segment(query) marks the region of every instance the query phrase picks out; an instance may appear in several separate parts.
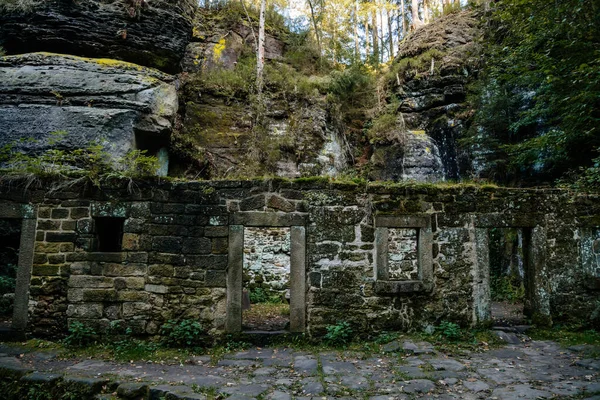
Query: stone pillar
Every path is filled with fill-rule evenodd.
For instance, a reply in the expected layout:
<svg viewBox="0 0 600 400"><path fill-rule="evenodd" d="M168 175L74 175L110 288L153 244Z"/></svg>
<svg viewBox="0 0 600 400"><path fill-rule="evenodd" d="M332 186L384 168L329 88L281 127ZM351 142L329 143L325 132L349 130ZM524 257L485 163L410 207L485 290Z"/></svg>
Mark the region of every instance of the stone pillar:
<svg viewBox="0 0 600 400"><path fill-rule="evenodd" d="M306 292L306 238L305 227L301 226L291 226L291 244L290 267L290 332L304 332L305 328Z"/></svg>
<svg viewBox="0 0 600 400"><path fill-rule="evenodd" d="M374 276L377 281L385 281L389 280L388 257L388 227L379 227L375 229L375 255Z"/></svg>
<svg viewBox="0 0 600 400"><path fill-rule="evenodd" d="M244 229L244 225L229 225L229 245L227 275L227 308L226 331L230 333L240 332L242 325L242 302L243 268L243 257Z"/></svg>
<svg viewBox="0 0 600 400"><path fill-rule="evenodd" d="M29 289L33 262L34 246L37 221L34 217L34 219L23 219L21 230L18 264L15 293L12 324L12 328L16 330L24 331L27 326L28 317Z"/></svg>
<svg viewBox="0 0 600 400"><path fill-rule="evenodd" d="M550 289L549 285L550 281L548 278L545 264L546 260L546 231L544 227L540 226L536 226L530 230L529 240L524 239L524 248L526 243L528 244L526 254L526 279L528 283L526 287L526 295L529 300L530 310L532 322L539 326L551 326L552 322L550 310Z"/></svg>
<svg viewBox="0 0 600 400"><path fill-rule="evenodd" d="M490 286L489 244L489 236L487 228L475 228L476 264L472 267L474 268L473 281L473 323L479 324L491 321L491 314L490 303L491 299Z"/></svg>

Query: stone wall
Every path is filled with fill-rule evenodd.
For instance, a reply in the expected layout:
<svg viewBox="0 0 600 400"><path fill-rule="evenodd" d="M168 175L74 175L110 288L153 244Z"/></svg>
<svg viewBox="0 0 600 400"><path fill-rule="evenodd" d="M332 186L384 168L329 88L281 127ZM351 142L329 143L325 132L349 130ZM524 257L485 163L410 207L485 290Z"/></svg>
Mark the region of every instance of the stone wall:
<svg viewBox="0 0 600 400"><path fill-rule="evenodd" d="M267 291L275 291L282 292L289 287L290 271L290 228L246 228L244 232L244 275L245 286L251 289L260 288Z"/></svg>
<svg viewBox="0 0 600 400"><path fill-rule="evenodd" d="M30 314L28 330L38 335L63 333L69 322L78 321L103 329L115 320L141 334L155 334L167 319L197 319L214 334L223 333L236 313L238 294L231 292L232 250L232 229L255 227L292 227L291 258L305 257L305 274L291 275L292 299L296 288L303 288L301 309L302 329L311 335L321 335L328 325L348 320L358 333L397 329L418 330L446 319L467 326L489 320L489 229L515 227L528 229L528 279L532 282L528 299L535 322L574 320L588 324L598 322L599 300L597 262L600 209L599 195L570 193L558 190L526 190L464 185L450 186L331 183L324 179L301 179L294 181L227 181L139 184L133 194L122 188L95 190L75 190L50 193L43 190L2 190L0 205L37 204L37 224L33 265L30 282ZM99 251L99 219L109 217L123 226L113 233L122 237L121 252ZM400 254L412 267L401 274L394 273Z"/></svg>

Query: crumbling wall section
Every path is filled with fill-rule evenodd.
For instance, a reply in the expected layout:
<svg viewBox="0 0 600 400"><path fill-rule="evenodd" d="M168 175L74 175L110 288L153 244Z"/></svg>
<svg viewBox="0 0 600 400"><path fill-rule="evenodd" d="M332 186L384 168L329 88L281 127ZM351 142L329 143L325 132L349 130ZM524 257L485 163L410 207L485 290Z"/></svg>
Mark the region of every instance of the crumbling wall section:
<svg viewBox="0 0 600 400"><path fill-rule="evenodd" d="M600 298L597 282L600 212L598 195L569 193L557 190L523 190L467 185L446 186L337 183L319 179L255 181L169 182L140 184L132 194L124 186L92 191L83 189L58 192L1 190L0 201L38 205L37 227L31 286L29 330L37 335L64 333L69 322L79 321L103 331L116 323L139 334L158 334L162 324L171 319L192 319L200 321L212 334L224 334L227 324L227 277L230 225L270 227L301 226L306 227L306 332L314 337L324 333L326 326L347 320L358 333L397 329L416 330L448 320L467 326L485 321L489 292L486 288L486 229L512 227L529 229L532 290L530 302L538 322L575 321L588 325L596 320ZM120 247L117 252L102 249L99 224L107 218L116 220ZM394 246L404 248L412 269L397 280L393 272L398 252ZM381 254L381 234L391 235L386 238L387 254ZM377 268L391 268L385 280Z"/></svg>

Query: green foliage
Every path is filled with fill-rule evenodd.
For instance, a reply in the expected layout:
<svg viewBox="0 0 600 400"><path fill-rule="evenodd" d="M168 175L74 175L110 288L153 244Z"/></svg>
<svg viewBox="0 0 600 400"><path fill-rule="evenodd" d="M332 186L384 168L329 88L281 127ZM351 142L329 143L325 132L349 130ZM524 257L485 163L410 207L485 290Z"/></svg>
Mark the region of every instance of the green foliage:
<svg viewBox="0 0 600 400"><path fill-rule="evenodd" d="M6 55L4 48L1 46L0 47L0 57L4 56L5 55Z"/></svg>
<svg viewBox="0 0 600 400"><path fill-rule="evenodd" d="M525 290L523 282L510 276L502 276L498 277L492 277L490 283L491 297L492 301L506 301L512 303L523 302L525 295Z"/></svg>
<svg viewBox="0 0 600 400"><path fill-rule="evenodd" d="M600 146L599 122L600 74L600 9L594 0L567 0L559 2L550 2L543 0L502 0L491 16L483 84L477 90L478 96L473 106L478 110L470 135L473 148L483 150L495 179L510 181L532 178L553 180L571 169L591 166L595 148Z"/></svg>
<svg viewBox="0 0 600 400"><path fill-rule="evenodd" d="M96 142L90 144L87 148L64 150L62 144L68 140L67 132L63 131L51 132L47 145L52 146L39 154L26 153L19 150L19 145L28 142L35 144L40 142L32 139L20 141L0 148L0 172L2 172L2 179L16 179L29 177L46 178L56 178L87 179L96 186L100 186L102 181L112 179L129 179L155 176L159 166L156 157L147 155L145 150L131 150L121 158L113 159L102 143Z"/></svg>
<svg viewBox="0 0 600 400"><path fill-rule="evenodd" d="M438 70L440 63L435 62L443 58L446 53L434 48L432 48L414 57L404 57L393 63L386 75L386 81L392 81L403 80L406 78L413 77L430 71L432 62L434 60L434 72Z"/></svg>
<svg viewBox="0 0 600 400"><path fill-rule="evenodd" d="M199 346L204 344L204 330L201 324L194 320L185 319L180 321L170 320L167 323L163 324L160 330L160 334L164 337L164 343L170 346L176 347L179 346Z"/></svg>
<svg viewBox="0 0 600 400"><path fill-rule="evenodd" d="M327 325L326 328L327 333L324 337L325 342L330 345L337 346L345 345L351 341L353 335L353 331L349 323L345 321L338 323L334 325Z"/></svg>
<svg viewBox="0 0 600 400"><path fill-rule="evenodd" d="M274 304L278 304L282 303L282 298L279 293L275 292L268 291L262 288L258 287L259 288L251 289L249 295L251 304L267 303Z"/></svg>
<svg viewBox="0 0 600 400"><path fill-rule="evenodd" d="M446 321L442 321L436 329L445 339L450 340L457 340L461 338L463 334L459 325L451 322Z"/></svg>
<svg viewBox="0 0 600 400"><path fill-rule="evenodd" d="M97 335L94 329L77 321L75 321L69 324L69 335L64 339L64 343L68 346L82 346L87 345L93 342L97 339Z"/></svg>

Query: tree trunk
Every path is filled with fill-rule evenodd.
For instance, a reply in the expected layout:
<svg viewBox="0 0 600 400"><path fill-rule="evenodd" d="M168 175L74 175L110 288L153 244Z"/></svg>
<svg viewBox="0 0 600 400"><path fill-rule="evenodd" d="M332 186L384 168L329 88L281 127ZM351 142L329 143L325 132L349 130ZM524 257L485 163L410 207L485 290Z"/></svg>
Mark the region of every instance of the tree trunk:
<svg viewBox="0 0 600 400"><path fill-rule="evenodd" d="M413 30L419 27L423 24L419 17L418 0L412 0L411 5L412 25Z"/></svg>
<svg viewBox="0 0 600 400"><path fill-rule="evenodd" d="M257 76L256 80L257 92L259 96L259 100L262 92L263 84L264 55L265 35L265 20L266 0L261 0L260 16L259 21L259 34L258 38L257 59Z"/></svg>
<svg viewBox="0 0 600 400"><path fill-rule="evenodd" d="M389 9L386 9L388 25L388 38L389 42L390 58L391 61L394 57L394 43L393 39L392 22L392 18L391 13Z"/></svg>
<svg viewBox="0 0 600 400"><path fill-rule="evenodd" d="M428 0L423 0L423 21L426 25L429 21L429 13Z"/></svg>
<svg viewBox="0 0 600 400"><path fill-rule="evenodd" d="M370 55L369 28L369 16L367 15L365 19L365 42L366 57L365 59L367 63L369 60Z"/></svg>
<svg viewBox="0 0 600 400"><path fill-rule="evenodd" d="M313 0L308 0L309 7L311 12L311 18L315 32L315 34L319 56L319 58L322 56L322 52L321 41L316 17L314 7Z"/></svg>
<svg viewBox="0 0 600 400"><path fill-rule="evenodd" d="M379 9L379 23L380 33L379 37L380 41L380 60L382 64L384 61L384 49L386 49L385 42L384 27L383 10L381 6Z"/></svg>
<svg viewBox="0 0 600 400"><path fill-rule="evenodd" d="M355 47L354 52L355 62L359 62L360 60L359 38L358 31L358 27L359 21L358 17L359 9L359 4L358 0L355 0L354 21L354 45Z"/></svg>
<svg viewBox="0 0 600 400"><path fill-rule="evenodd" d="M372 18L372 29L373 51L373 58L374 62L378 63L379 61L379 40L378 35L377 14L377 10L376 7L373 11Z"/></svg>

